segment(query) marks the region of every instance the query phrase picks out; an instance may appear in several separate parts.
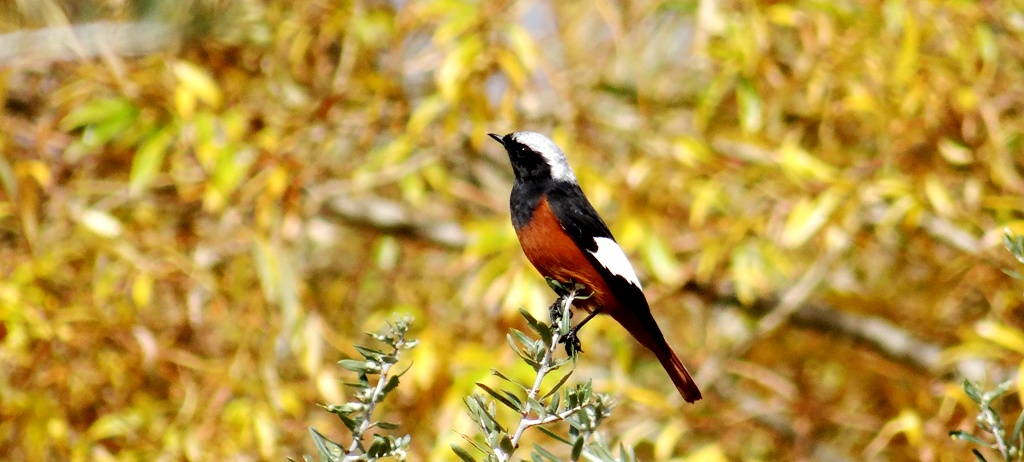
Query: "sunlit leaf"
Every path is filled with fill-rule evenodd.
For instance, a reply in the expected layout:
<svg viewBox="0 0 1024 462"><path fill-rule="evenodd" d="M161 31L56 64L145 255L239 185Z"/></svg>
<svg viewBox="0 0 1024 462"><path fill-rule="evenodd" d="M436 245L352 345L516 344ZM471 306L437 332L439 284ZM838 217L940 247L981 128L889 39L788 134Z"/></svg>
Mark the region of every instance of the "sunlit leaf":
<svg viewBox="0 0 1024 462"><path fill-rule="evenodd" d="M76 108L61 120L60 125L63 130L67 131L91 125L111 125L121 127L126 126L133 121L138 112L135 106L125 98L114 98L98 99L90 101Z"/></svg>
<svg viewBox="0 0 1024 462"><path fill-rule="evenodd" d="M651 268L651 275L658 280L670 284L677 284L683 279L683 271L682 266L678 259L664 242L656 236L649 235L644 242L642 250L645 263Z"/></svg>
<svg viewBox="0 0 1024 462"><path fill-rule="evenodd" d="M796 247L804 244L827 223L830 217L839 205L843 197L837 189L830 189L823 193L813 200L801 199L794 207L786 221L781 240L784 246Z"/></svg>
<svg viewBox="0 0 1024 462"><path fill-rule="evenodd" d="M956 206L953 201L952 197L948 190L937 176L933 175L929 175L925 181L925 193L929 201L939 214L946 217L951 217L955 215L956 211Z"/></svg>
<svg viewBox="0 0 1024 462"><path fill-rule="evenodd" d="M152 134L144 140L137 149L133 158L130 176L129 187L130 194L135 196L147 189L159 172L163 164L166 153L173 139L173 132L168 129L163 129Z"/></svg>
<svg viewBox="0 0 1024 462"><path fill-rule="evenodd" d="M436 80L441 94L447 102L455 101L459 94L459 88L464 82L464 78L472 69L476 60L483 50L483 43L476 37L471 37L459 42L451 52L447 54L436 74Z"/></svg>
<svg viewBox="0 0 1024 462"><path fill-rule="evenodd" d="M683 460L686 462L725 462L730 460L726 455L718 444L708 444L690 454Z"/></svg>
<svg viewBox="0 0 1024 462"><path fill-rule="evenodd" d="M171 63L171 68L183 88L202 102L216 108L220 106L223 98L222 92L216 82L208 72L200 67L187 61L180 60L175 62Z"/></svg>
<svg viewBox="0 0 1024 462"><path fill-rule="evenodd" d="M751 133L759 131L762 127L763 123L763 103L760 96L750 81L744 79L737 85L737 97L739 102L741 122L744 131Z"/></svg>
<svg viewBox="0 0 1024 462"><path fill-rule="evenodd" d="M975 325L975 332L982 338L990 341L998 345L1013 351L1019 354L1024 354L1024 333L1010 326L992 321L981 321Z"/></svg>
<svg viewBox="0 0 1024 462"><path fill-rule="evenodd" d="M448 103L437 94L420 102L414 110L409 119L407 126L408 134L414 137L420 136L430 124L434 122L437 118L448 107Z"/></svg>
<svg viewBox="0 0 1024 462"><path fill-rule="evenodd" d="M151 301L153 293L154 281L153 277L147 273L141 273L136 276L132 284L131 291L132 302L139 307L148 307Z"/></svg>
<svg viewBox="0 0 1024 462"><path fill-rule="evenodd" d="M797 181L809 180L820 181L832 181L836 176L836 169L831 165L817 158L793 142L786 142L779 150L780 158L779 162L780 166L787 175Z"/></svg>
<svg viewBox="0 0 1024 462"><path fill-rule="evenodd" d="M950 164L960 166L970 164L973 160L973 156L971 150L961 144L949 139L944 139L939 142L938 148L939 152Z"/></svg>
<svg viewBox="0 0 1024 462"><path fill-rule="evenodd" d="M104 211L93 209L88 209L81 213L80 221L83 226L98 235L109 238L113 238L119 236L123 231L123 226L120 221L110 214Z"/></svg>

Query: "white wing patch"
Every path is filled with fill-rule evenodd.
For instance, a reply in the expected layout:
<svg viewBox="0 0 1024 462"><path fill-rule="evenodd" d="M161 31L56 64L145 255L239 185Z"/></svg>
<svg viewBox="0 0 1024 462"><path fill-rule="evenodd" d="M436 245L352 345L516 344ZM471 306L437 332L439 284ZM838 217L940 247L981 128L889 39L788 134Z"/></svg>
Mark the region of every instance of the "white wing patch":
<svg viewBox="0 0 1024 462"><path fill-rule="evenodd" d="M597 245L597 251L591 253L608 271L615 275L622 277L638 288L642 288L640 283L632 267L623 251L615 241L611 239L603 237L597 237L593 239Z"/></svg>

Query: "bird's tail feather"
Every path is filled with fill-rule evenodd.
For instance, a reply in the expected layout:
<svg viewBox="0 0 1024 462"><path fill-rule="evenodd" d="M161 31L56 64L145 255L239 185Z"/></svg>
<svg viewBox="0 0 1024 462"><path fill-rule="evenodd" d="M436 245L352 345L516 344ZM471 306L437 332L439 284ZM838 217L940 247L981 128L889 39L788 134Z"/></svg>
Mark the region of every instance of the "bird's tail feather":
<svg viewBox="0 0 1024 462"><path fill-rule="evenodd" d="M701 394L696 384L686 369L667 342L647 307L647 311L629 311L623 310L610 312L611 316L629 332L642 345L654 353L685 401L691 403L701 399Z"/></svg>
<svg viewBox="0 0 1024 462"><path fill-rule="evenodd" d="M701 399L702 395L697 386L685 367L672 350L668 347L667 352L656 352L656 355L673 382L675 386L686 402L691 403Z"/></svg>

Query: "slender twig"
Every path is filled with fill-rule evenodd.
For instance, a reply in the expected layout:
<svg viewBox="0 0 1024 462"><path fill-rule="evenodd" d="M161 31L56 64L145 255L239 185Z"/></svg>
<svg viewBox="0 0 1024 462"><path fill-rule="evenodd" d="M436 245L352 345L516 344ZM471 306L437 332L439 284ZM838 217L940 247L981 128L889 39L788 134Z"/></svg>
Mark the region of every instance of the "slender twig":
<svg viewBox="0 0 1024 462"><path fill-rule="evenodd" d="M398 356L405 342L405 338L400 338L395 344L393 354L396 360L394 363L383 362L378 378L378 382L374 388L369 400L363 413L363 418L359 428L353 432L353 440L348 449L345 460L356 460L362 455L360 445L362 439L365 432L370 428L372 420L372 415L376 406L383 399L383 390L386 386L388 382L388 375L392 366L397 363Z"/></svg>
<svg viewBox="0 0 1024 462"><path fill-rule="evenodd" d="M531 401L536 399L540 391L542 383L547 374L556 368L553 357L563 336L561 329L557 328L556 323L552 322L552 334L544 356L539 365L533 386L527 393L528 399L522 411L522 417L511 441L513 449L518 448L519 442L527 428L566 419L579 411L579 407L567 410L558 414L553 414L542 419L530 419L529 416L532 410ZM572 303L578 294L577 289L573 289L564 297L560 299L561 303L560 310L563 316L567 316ZM506 454L499 449L495 452L501 462L510 460L511 454Z"/></svg>

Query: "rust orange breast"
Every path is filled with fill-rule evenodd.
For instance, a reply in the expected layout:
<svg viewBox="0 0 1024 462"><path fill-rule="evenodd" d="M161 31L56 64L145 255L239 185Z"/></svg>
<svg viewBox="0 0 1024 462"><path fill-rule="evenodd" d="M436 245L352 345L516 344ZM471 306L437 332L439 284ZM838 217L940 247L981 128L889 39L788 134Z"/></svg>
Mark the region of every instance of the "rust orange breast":
<svg viewBox="0 0 1024 462"><path fill-rule="evenodd" d="M542 198L535 210L528 225L516 230L517 234L526 257L542 275L563 282L571 280L585 285L595 294L592 298L575 302L578 307L591 311L599 305L611 310L617 308L617 304L602 276L595 270L587 258L561 226L550 207L546 198Z"/></svg>

